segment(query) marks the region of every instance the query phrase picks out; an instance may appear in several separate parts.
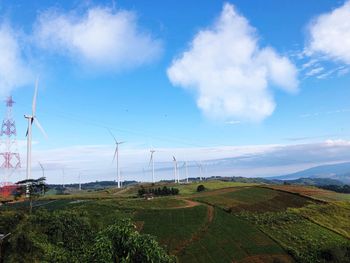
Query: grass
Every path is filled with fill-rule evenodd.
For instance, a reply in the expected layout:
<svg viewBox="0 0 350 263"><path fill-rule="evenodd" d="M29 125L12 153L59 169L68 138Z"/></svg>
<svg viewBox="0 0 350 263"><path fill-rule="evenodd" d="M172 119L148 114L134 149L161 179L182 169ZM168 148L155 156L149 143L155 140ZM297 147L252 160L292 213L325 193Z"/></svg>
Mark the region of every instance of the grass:
<svg viewBox="0 0 350 263"><path fill-rule="evenodd" d="M157 240L166 248L168 252L172 253L195 234L207 222L207 207L202 205L197 207L178 209L154 210L148 210L138 211L134 217L134 220L137 221L137 225L142 229L142 233L150 234L156 236Z"/></svg>
<svg viewBox="0 0 350 263"><path fill-rule="evenodd" d="M289 185L288 185L268 185L269 188L288 192L295 193L300 195L327 202L336 201L350 201L350 194L338 193L331 191L323 189L322 189L312 186Z"/></svg>
<svg viewBox="0 0 350 263"><path fill-rule="evenodd" d="M249 260L250 257L261 256L267 256L282 260L279 262L292 262L292 261L280 246L260 231L254 226L220 209L216 208L214 212L214 218L207 231L202 237L185 248L179 256L179 262L211 262L215 263L228 262L235 262L243 260Z"/></svg>
<svg viewBox="0 0 350 263"><path fill-rule="evenodd" d="M320 225L332 230L350 239L350 202L338 202L336 203L331 203L320 205L311 205L298 209L292 210L313 222Z"/></svg>
<svg viewBox="0 0 350 263"><path fill-rule="evenodd" d="M308 199L293 194L277 191L271 189L259 187L243 187L230 192L222 193L219 192L215 195L211 195L196 197L195 200L217 206L230 211L234 212L238 212L244 210L259 212L274 211L281 211L285 210L289 207L301 207L312 202Z"/></svg>
<svg viewBox="0 0 350 263"><path fill-rule="evenodd" d="M162 184L171 187L176 187L180 189L180 196L158 197L148 201L142 198L134 198L140 186L134 186L121 190L114 188L90 192L75 192L68 195L49 195L34 202L34 210L41 209L55 210L60 209L71 209L86 214L95 228L100 229L122 218L133 218L139 230L145 233L154 235L158 240L169 252L177 255L180 262L292 262L291 257L285 252L287 251L299 262L324 262L324 254L343 258L337 262L347 262L344 257L344 247L350 247L350 202L333 200L350 200L349 195L340 194L313 187L295 186L272 186L220 181L204 181L186 185ZM0 216L0 228L7 227L12 211L28 209L28 202L18 202L0 207L0 212L9 210L3 214L3 223ZM195 200L206 204L185 208L189 203L186 199ZM202 183L207 190L198 194L196 189ZM213 218L209 212L213 211L211 206L215 206ZM159 187L159 183L151 187ZM224 210L232 212L227 214Z"/></svg>
<svg viewBox="0 0 350 263"><path fill-rule="evenodd" d="M189 195L197 193L197 187L200 185L204 185L207 190L214 190L226 188L231 187L236 187L249 186L258 185L256 184L245 183L235 182L230 182L218 181L215 180L211 181L205 181L188 184L176 185L171 185L178 188L179 188L181 196L182 195Z"/></svg>
<svg viewBox="0 0 350 263"><path fill-rule="evenodd" d="M323 255L333 249L337 249L341 250L344 247L350 247L350 241L342 236L327 229L311 222L297 213L289 211L287 212L272 213L256 214L258 213L245 212L241 214L242 217L254 223L265 233L275 240L291 254L299 262L311 263L318 262L324 262L326 261ZM346 262L343 257L344 259L338 262Z"/></svg>

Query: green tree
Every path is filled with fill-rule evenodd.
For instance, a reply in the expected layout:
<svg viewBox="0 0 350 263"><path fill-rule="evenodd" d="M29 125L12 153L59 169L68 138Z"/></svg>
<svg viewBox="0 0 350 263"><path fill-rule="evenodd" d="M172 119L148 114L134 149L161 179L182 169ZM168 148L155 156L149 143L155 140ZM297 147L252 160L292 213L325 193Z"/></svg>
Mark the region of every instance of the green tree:
<svg viewBox="0 0 350 263"><path fill-rule="evenodd" d="M198 185L197 190L197 192L201 192L205 190L206 189L204 185Z"/></svg>
<svg viewBox="0 0 350 263"><path fill-rule="evenodd" d="M47 178L43 177L41 177L37 179L28 179L20 181L16 183L18 187L17 188L15 194L16 197L26 196L29 200L29 210L32 214L33 200L37 199L40 195L44 195L45 193L48 189L48 187L45 182Z"/></svg>
<svg viewBox="0 0 350 263"><path fill-rule="evenodd" d="M175 257L167 255L164 249L160 247L154 238L148 235L142 235L137 232L130 220L123 220L108 227L99 233L95 240L91 255L91 262L100 263L114 262L133 263L146 263L151 262L168 263L175 262Z"/></svg>

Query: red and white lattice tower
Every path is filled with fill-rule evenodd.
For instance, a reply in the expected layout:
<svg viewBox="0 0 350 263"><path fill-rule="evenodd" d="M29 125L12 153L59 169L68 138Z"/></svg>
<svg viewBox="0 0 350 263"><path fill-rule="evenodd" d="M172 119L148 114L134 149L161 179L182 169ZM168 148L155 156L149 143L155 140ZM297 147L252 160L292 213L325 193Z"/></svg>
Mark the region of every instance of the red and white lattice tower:
<svg viewBox="0 0 350 263"><path fill-rule="evenodd" d="M6 114L1 126L0 135L1 136L2 148L0 154L0 166L4 172L3 174L1 191L2 189L2 195L8 195L11 188L13 188L9 182L10 177L17 169L21 167L20 156L18 152L17 141L16 137L17 135L15 121L12 114L12 109L14 102L11 95L6 99Z"/></svg>

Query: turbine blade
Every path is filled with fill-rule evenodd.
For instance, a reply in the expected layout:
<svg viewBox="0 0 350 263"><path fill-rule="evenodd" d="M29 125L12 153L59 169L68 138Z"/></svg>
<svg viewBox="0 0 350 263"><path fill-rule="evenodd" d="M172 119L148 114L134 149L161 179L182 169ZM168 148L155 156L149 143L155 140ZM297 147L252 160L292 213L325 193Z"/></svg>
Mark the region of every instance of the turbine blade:
<svg viewBox="0 0 350 263"><path fill-rule="evenodd" d="M107 128L109 132L115 141L117 143L118 143L115 137L111 131L111 130Z"/></svg>
<svg viewBox="0 0 350 263"><path fill-rule="evenodd" d="M153 152L151 152L151 155L149 163L149 168L153 159Z"/></svg>
<svg viewBox="0 0 350 263"><path fill-rule="evenodd" d="M33 120L38 128L44 136L46 138L48 138L48 135L47 134L41 125L37 118L34 117Z"/></svg>
<svg viewBox="0 0 350 263"><path fill-rule="evenodd" d="M26 138L28 136L29 128L27 128L26 135L25 134Z"/></svg>
<svg viewBox="0 0 350 263"><path fill-rule="evenodd" d="M38 89L38 80L39 82L38 78L36 79L35 88L34 95L32 105L32 114L33 118L35 116L36 108L37 95Z"/></svg>
<svg viewBox="0 0 350 263"><path fill-rule="evenodd" d="M113 161L112 162L116 161L115 160L116 155L118 150L118 147L116 147L114 154Z"/></svg>

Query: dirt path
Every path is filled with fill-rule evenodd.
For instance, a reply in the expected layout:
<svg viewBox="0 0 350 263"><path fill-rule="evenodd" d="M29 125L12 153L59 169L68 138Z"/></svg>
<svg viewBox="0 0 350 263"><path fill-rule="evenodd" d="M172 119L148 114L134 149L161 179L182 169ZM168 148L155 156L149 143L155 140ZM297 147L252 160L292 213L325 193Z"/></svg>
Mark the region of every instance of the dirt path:
<svg viewBox="0 0 350 263"><path fill-rule="evenodd" d="M201 203L194 201L186 199L178 199L183 201L187 204L183 205L169 208L167 209L176 209L187 208L191 208L197 206L202 205Z"/></svg>
<svg viewBox="0 0 350 263"><path fill-rule="evenodd" d="M191 244L203 238L203 236L207 233L208 229L214 218L214 207L208 205L207 208L207 222L195 233L194 233L190 239L186 240L175 249L174 250L172 253L176 255L177 255L187 247ZM197 204L195 205L204 205L198 202L190 201Z"/></svg>

